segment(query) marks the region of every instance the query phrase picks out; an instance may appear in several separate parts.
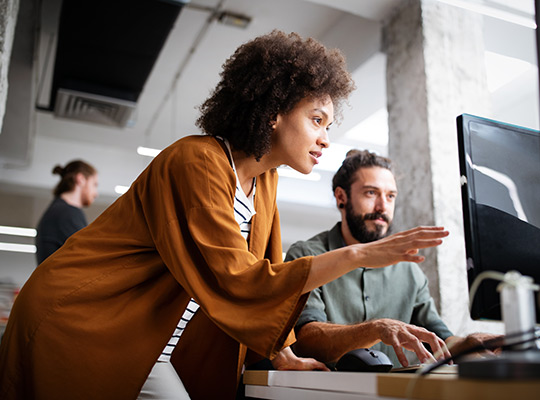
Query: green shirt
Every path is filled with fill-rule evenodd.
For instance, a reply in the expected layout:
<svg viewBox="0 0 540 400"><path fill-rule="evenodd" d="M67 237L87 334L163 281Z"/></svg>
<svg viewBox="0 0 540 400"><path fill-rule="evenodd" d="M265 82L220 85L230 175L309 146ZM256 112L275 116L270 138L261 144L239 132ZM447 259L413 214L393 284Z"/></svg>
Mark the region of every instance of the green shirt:
<svg viewBox="0 0 540 400"><path fill-rule="evenodd" d="M315 321L342 324L352 324L369 320L384 318L390 318L423 327L433 332L443 339L453 335L440 318L429 291L427 278L417 264L404 262L387 267L375 269L359 268L311 292L307 303L296 325L296 330L307 323ZM286 261L309 255L317 255L345 246L341 233L341 223L337 223L330 231L323 232L306 241L295 242L290 248L286 257ZM393 349L381 342L372 347L386 353L396 366L401 366Z"/></svg>

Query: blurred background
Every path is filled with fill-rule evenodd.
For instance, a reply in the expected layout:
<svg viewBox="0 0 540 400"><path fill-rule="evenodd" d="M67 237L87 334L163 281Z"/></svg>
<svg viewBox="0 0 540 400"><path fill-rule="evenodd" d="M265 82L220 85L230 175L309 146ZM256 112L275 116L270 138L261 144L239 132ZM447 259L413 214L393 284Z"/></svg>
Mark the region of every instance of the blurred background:
<svg viewBox="0 0 540 400"><path fill-rule="evenodd" d="M387 58L384 50L384 26L397 10L408 6L409 0L236 0L146 1L156 4L152 12L138 6L142 1L66 1L63 12L61 0L22 0L6 2L18 6L11 18L16 23L9 62L7 96L0 141L0 226L34 228L52 198L52 190L58 180L51 172L54 166L79 158L93 164L99 171L99 199L84 212L90 222L121 195L152 159L152 155L183 136L200 133L195 125L200 105L218 81L221 66L240 44L276 28L314 37L328 46L341 48L347 58L348 67L356 81L357 89L343 108L341 123L332 127L330 133L331 145L311 175L302 175L281 167L278 195L284 251L296 240L303 240L331 227L339 218L331 190L331 179L349 148L366 148L384 155L388 154ZM531 128L538 129L538 79L533 0L481 1L439 0L447 6L458 8L481 16L484 47L482 64L485 68L490 108L483 116ZM0 229L0 281L21 285L36 267L32 231L10 236Z"/></svg>

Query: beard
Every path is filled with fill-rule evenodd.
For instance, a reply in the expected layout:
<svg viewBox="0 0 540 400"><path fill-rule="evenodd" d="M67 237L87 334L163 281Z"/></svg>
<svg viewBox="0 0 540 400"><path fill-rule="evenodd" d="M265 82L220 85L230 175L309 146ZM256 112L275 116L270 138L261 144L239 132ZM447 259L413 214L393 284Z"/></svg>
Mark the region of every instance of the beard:
<svg viewBox="0 0 540 400"><path fill-rule="evenodd" d="M81 195L81 202L83 207L88 207L93 203L95 199L88 190L84 190Z"/></svg>
<svg viewBox="0 0 540 400"><path fill-rule="evenodd" d="M377 213L357 214L353 211L351 203L349 201L345 207L347 224L352 235L355 239L361 243L369 243L383 238L390 234L390 225L391 221L387 214L376 212ZM385 231L383 226L376 225L375 230L369 230L365 221L378 219L381 218L388 223L388 229Z"/></svg>

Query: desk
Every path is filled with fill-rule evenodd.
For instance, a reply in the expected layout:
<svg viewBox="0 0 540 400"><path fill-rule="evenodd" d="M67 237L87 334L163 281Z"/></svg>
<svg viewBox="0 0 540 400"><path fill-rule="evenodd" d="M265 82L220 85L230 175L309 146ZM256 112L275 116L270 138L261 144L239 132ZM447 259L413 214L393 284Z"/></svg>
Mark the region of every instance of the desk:
<svg viewBox="0 0 540 400"><path fill-rule="evenodd" d="M246 371L244 375L244 382L246 386L246 397L262 399L291 400L307 399L312 400L339 400L360 399L364 400L383 399L387 400L409 398L425 400L496 400L531 399L538 400L540 396L540 380L516 381L496 381L461 379L455 374L434 374L421 377L415 374L403 373L365 373L343 372L305 371Z"/></svg>
<svg viewBox="0 0 540 400"><path fill-rule="evenodd" d="M12 284L8 284L0 283L0 338L1 338L5 330L7 323L8 318L15 298L19 291L19 288Z"/></svg>

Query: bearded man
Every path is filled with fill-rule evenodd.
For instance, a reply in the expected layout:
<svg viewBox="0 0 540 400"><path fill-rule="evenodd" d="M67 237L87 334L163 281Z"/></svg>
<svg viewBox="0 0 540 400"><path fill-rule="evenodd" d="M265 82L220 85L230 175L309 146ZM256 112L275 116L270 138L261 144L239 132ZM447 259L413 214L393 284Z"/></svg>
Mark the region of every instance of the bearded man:
<svg viewBox="0 0 540 400"><path fill-rule="evenodd" d="M312 291L305 308L296 326L297 342L293 350L299 355L312 357L331 365L348 351L359 348L371 348L382 351L388 355L395 367L408 366L411 360L413 364L430 362L434 358L425 344L433 341L435 336L452 346L450 350L453 354L493 336L479 333L463 337L454 336L439 315L429 291L427 278L416 263L403 262L380 269L359 268ZM286 261L309 255L318 255L328 251L357 243L366 243L378 240L384 240L390 231L398 191L390 160L367 151L351 150L333 178L333 190L337 206L341 214L341 220L331 230L323 232L308 240L294 243L287 252ZM448 354L448 349L443 348L444 353ZM411 351L406 355L405 349Z"/></svg>

